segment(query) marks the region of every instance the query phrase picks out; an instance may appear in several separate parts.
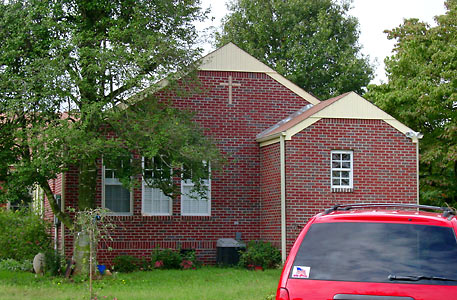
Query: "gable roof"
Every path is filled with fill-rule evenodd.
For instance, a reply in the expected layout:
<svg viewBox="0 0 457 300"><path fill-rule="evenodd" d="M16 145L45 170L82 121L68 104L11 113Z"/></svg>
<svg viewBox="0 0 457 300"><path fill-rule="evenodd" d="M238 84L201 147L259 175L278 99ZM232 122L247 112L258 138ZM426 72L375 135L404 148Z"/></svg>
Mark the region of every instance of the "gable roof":
<svg viewBox="0 0 457 300"><path fill-rule="evenodd" d="M201 63L198 69L205 71L222 71L245 72L249 72L264 73L313 105L317 104L321 101L290 81L262 62L252 56L231 42L230 42L205 56L201 59Z"/></svg>
<svg viewBox="0 0 457 300"><path fill-rule="evenodd" d="M413 132L413 130L403 124L359 95L354 92L349 92L339 96L323 101L313 106L307 105L298 111L257 135L257 141L263 146L279 142L279 136L284 134L286 140L291 140L294 135L320 120L324 118L362 119L370 119L383 120L394 128L404 134L408 132Z"/></svg>

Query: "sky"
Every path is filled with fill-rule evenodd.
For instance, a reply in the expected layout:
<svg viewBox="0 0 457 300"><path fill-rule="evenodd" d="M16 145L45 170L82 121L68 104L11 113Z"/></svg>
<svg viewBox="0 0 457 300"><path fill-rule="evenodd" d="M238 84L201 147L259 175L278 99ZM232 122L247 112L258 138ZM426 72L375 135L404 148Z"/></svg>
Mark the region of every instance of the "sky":
<svg viewBox="0 0 457 300"><path fill-rule="evenodd" d="M369 56L371 61L375 66L375 79L371 82L377 84L387 81L384 70L384 58L390 55L395 42L387 40L387 35L382 32L386 29L392 29L403 23L403 19L408 18L417 18L432 25L436 25L434 21L434 16L444 14L445 12L444 0L354 0L350 14L358 18L360 33L359 42L362 46L362 53ZM200 24L197 28L201 30L210 26L219 27L222 17L226 15L228 11L225 4L226 0L201 0L203 8L211 7L210 17L215 19L207 21L203 24ZM212 50L210 43L203 44L206 54Z"/></svg>

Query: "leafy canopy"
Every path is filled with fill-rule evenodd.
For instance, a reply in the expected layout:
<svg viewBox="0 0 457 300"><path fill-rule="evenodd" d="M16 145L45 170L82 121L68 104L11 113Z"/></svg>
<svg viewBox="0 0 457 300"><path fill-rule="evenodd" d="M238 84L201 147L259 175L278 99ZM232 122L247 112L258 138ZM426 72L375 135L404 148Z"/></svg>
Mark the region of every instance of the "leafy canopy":
<svg viewBox="0 0 457 300"><path fill-rule="evenodd" d="M449 0L445 2L447 9L446 14L435 17L438 25L433 27L416 19L408 19L399 27L386 31L389 39L395 39L396 43L392 56L386 59L386 70L389 82L376 86L369 86L369 91L365 96L381 108L410 127L421 132L424 136L420 143L420 191L421 201L425 203L444 204L444 202L456 204L457 200L457 0Z"/></svg>
<svg viewBox="0 0 457 300"><path fill-rule="evenodd" d="M172 104L154 98L155 84L167 74L189 74L180 80L191 80L192 63L200 52L194 45L197 35L193 21L205 19L205 13L200 10L199 0L73 0L51 1L29 0L2 0L0 4L0 153L0 176L7 199L15 191L37 184L43 188L49 198L53 199L48 180L74 166L79 166L79 209L95 207L97 169L101 156L107 161L117 161L131 154L134 167L121 169L125 183L141 166L141 157L161 155L175 167L183 164L194 167L195 181L206 172L200 161L218 161L218 151L193 121L189 113L172 108ZM51 201L52 210L68 225L70 221L58 212L59 208ZM168 188L171 182L168 177L153 184ZM176 76L168 78L168 88L173 89ZM177 189L169 188L168 194Z"/></svg>
<svg viewBox="0 0 457 300"><path fill-rule="evenodd" d="M361 93L363 88L371 81L373 71L368 59L361 54L358 42L358 23L357 19L346 14L350 7L350 1L344 1L340 4L333 0L316 1L312 0L234 0L229 5L230 13L222 20L222 31L216 34L216 42L219 46L231 41L239 46L258 59L275 69L281 74L299 86L321 98L325 99L349 91Z"/></svg>

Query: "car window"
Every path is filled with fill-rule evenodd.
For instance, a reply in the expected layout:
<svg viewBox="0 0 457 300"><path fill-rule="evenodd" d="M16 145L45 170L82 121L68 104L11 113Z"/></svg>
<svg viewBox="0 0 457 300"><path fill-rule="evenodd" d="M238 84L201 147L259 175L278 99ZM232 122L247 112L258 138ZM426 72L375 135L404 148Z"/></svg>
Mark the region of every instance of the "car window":
<svg viewBox="0 0 457 300"><path fill-rule="evenodd" d="M290 278L368 282L391 282L388 275L401 276L433 276L457 279L457 242L453 229L446 227L408 224L379 223L318 223L312 225L302 241L290 272ZM401 283L457 285L457 282L430 280L411 281Z"/></svg>

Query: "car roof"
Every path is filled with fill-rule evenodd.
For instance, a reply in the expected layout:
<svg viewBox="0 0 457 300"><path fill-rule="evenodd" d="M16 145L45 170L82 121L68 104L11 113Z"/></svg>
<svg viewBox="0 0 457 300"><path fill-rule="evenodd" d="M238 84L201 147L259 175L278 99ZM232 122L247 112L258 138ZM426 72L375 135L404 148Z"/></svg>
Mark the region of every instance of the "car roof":
<svg viewBox="0 0 457 300"><path fill-rule="evenodd" d="M322 213L317 215L312 223L352 222L374 222L397 223L409 223L425 225L441 226L452 227L452 222L456 222L455 216L444 217L442 213L434 212L427 212L415 210L402 210L388 209L369 208L365 209L356 209L344 211L332 211L328 213Z"/></svg>

